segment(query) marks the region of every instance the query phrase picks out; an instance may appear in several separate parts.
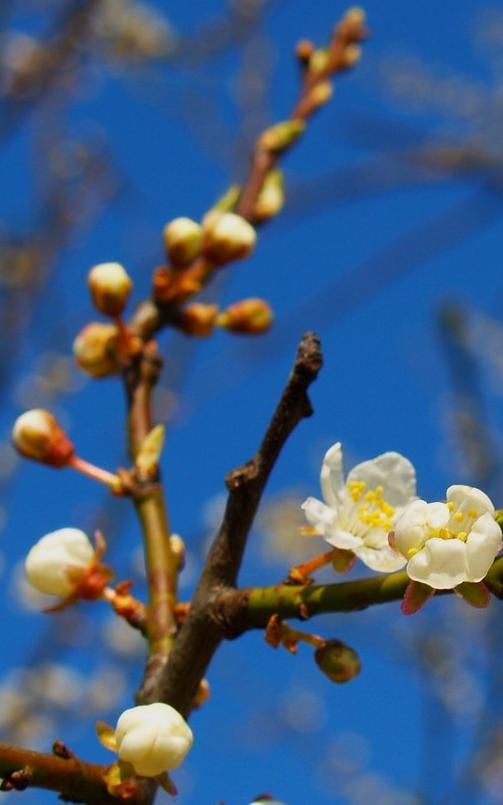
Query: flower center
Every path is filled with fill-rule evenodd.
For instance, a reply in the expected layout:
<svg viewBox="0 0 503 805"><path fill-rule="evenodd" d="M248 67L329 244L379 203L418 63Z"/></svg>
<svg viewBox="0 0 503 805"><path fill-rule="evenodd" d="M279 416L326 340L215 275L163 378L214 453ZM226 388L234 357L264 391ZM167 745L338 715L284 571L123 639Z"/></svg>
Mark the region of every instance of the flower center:
<svg viewBox="0 0 503 805"><path fill-rule="evenodd" d="M376 527L382 528L389 532L392 528L392 519L396 510L383 497L383 487L379 485L375 489L371 489L365 492L366 488L366 483L362 481L350 481L347 485L348 490L353 502L359 504L357 507L357 520L364 525L371 528Z"/></svg>
<svg viewBox="0 0 503 805"><path fill-rule="evenodd" d="M451 514L449 521L445 527L438 528L434 528L426 523L427 534L420 544L416 547L410 549L407 553L407 558L410 559L421 550L429 539L434 537L444 539L457 539L466 542L474 521L481 515L475 508L469 508L466 512L461 509L456 510L454 502L450 501L446 504Z"/></svg>

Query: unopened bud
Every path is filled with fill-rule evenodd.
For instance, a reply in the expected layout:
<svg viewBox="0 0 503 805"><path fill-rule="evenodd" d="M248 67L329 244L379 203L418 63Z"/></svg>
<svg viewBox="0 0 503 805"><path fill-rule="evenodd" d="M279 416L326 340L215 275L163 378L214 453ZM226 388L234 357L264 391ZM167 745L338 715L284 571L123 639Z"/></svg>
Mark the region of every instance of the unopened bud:
<svg viewBox="0 0 503 805"><path fill-rule="evenodd" d="M72 575L75 581L79 572L84 575L87 570L92 567L96 557L95 550L84 531L73 528L62 528L43 537L30 549L25 561L25 569L28 580L35 589L44 594L65 598L73 592L75 586Z"/></svg>
<svg viewBox="0 0 503 805"><path fill-rule="evenodd" d="M234 333L251 334L258 334L266 332L271 326L273 319L273 313L271 308L268 303L261 299L257 298L249 298L236 303L228 308L220 314L217 321L218 325Z"/></svg>
<svg viewBox="0 0 503 805"><path fill-rule="evenodd" d="M165 226L163 233L165 247L169 256L170 261L174 267L182 267L190 264L198 257L201 251L203 242L203 230L200 224L193 220L187 217L180 217L175 219Z"/></svg>
<svg viewBox="0 0 503 805"><path fill-rule="evenodd" d="M186 334L205 337L211 334L217 321L218 313L218 306L201 303L193 303L185 308L182 314L181 321L181 328Z"/></svg>
<svg viewBox="0 0 503 805"><path fill-rule="evenodd" d="M74 446L60 426L56 419L49 411L42 409L33 409L21 415L15 422L12 435L13 443L18 452L31 459L55 467L62 467L68 464L74 453Z"/></svg>
<svg viewBox="0 0 503 805"><path fill-rule="evenodd" d="M309 61L309 68L310 72L315 73L319 73L324 71L328 67L329 61L329 52L325 49L318 49L313 52Z"/></svg>
<svg viewBox="0 0 503 805"><path fill-rule="evenodd" d="M366 14L364 10L360 7L355 7L348 9L344 16L344 22L349 25L356 27L359 27L364 25L366 21Z"/></svg>
<svg viewBox="0 0 503 805"><path fill-rule="evenodd" d="M314 51L314 45L312 41L305 39L298 41L296 47L295 52L298 59L304 65L308 63Z"/></svg>
<svg viewBox="0 0 503 805"><path fill-rule="evenodd" d="M181 536L177 534L171 534L169 539L171 552L176 557L179 573L185 565L185 557L186 553L185 548L185 544Z"/></svg>
<svg viewBox="0 0 503 805"><path fill-rule="evenodd" d="M282 152L288 149L304 131L306 124L303 120L294 119L281 122L265 130L260 136L257 143L258 148L276 153Z"/></svg>
<svg viewBox="0 0 503 805"><path fill-rule="evenodd" d="M334 639L328 641L321 647L316 649L314 655L317 663L321 671L332 681L338 683L343 683L348 681L356 676L360 672L361 666L359 658L354 650L340 641Z"/></svg>
<svg viewBox="0 0 503 805"><path fill-rule="evenodd" d="M210 687L208 682L204 677L199 684L198 690L195 696L192 704L193 708L198 709L204 704L211 698Z"/></svg>
<svg viewBox="0 0 503 805"><path fill-rule="evenodd" d="M138 451L135 461L135 467L139 477L143 480L154 479L157 473L160 459L164 443L165 433L165 429L163 425L159 424L150 430L143 440Z"/></svg>
<svg viewBox="0 0 503 805"><path fill-rule="evenodd" d="M353 43L348 45L344 50L342 58L342 66L349 69L354 66L359 62L361 58L362 50L360 46Z"/></svg>
<svg viewBox="0 0 503 805"><path fill-rule="evenodd" d="M118 372L120 367L117 355L117 349L118 331L115 325L98 322L94 322L85 326L74 341L73 350L75 359L80 368L93 377L104 377Z"/></svg>
<svg viewBox="0 0 503 805"><path fill-rule="evenodd" d="M254 228L242 217L233 213L224 213L219 215L209 224L205 223L206 236L205 243L205 250L210 259L219 264L224 264L230 261L246 257L252 253L256 242L256 234Z"/></svg>
<svg viewBox="0 0 503 805"><path fill-rule="evenodd" d="M310 92L310 97L313 105L317 108L326 104L333 96L333 84L328 80L317 83Z"/></svg>
<svg viewBox="0 0 503 805"><path fill-rule="evenodd" d="M123 712L118 721L115 731L117 750L120 760L131 763L136 774L146 777L156 777L164 772L176 768L181 765L193 742L193 735L188 725L179 713L167 704L157 702L152 704L134 707Z"/></svg>
<svg viewBox="0 0 503 805"><path fill-rule="evenodd" d="M256 202L254 211L255 219L259 221L264 221L269 219L281 211L285 201L283 176L281 171L277 169L273 169L267 174Z"/></svg>
<svg viewBox="0 0 503 805"><path fill-rule="evenodd" d="M127 303L132 287L132 281L122 265L118 263L111 262L97 265L92 268L88 275L88 283L95 306L102 313L109 316L117 316L121 314Z"/></svg>

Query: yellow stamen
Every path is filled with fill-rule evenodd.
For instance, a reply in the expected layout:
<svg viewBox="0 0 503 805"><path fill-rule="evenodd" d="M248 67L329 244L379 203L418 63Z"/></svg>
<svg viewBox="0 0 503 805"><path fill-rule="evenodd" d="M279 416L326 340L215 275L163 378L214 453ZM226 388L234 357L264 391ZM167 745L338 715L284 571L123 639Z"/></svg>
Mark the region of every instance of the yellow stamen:
<svg viewBox="0 0 503 805"><path fill-rule="evenodd" d="M479 517L479 513L473 508L472 508L468 510L468 513L467 513L470 518L476 519Z"/></svg>
<svg viewBox="0 0 503 805"><path fill-rule="evenodd" d="M456 538L464 542L466 542L467 538L467 532L459 532L456 536Z"/></svg>
<svg viewBox="0 0 503 805"><path fill-rule="evenodd" d="M462 512L456 512L454 515L454 519L459 522L461 522L463 521L465 516L464 515Z"/></svg>
<svg viewBox="0 0 503 805"><path fill-rule="evenodd" d="M417 554L419 549L417 548L410 548L407 552L407 558L410 559L415 555Z"/></svg>
<svg viewBox="0 0 503 805"><path fill-rule="evenodd" d="M452 513L453 509L454 511L455 505L452 501L448 501L450 502L447 502L447 506L450 512L451 511Z"/></svg>
<svg viewBox="0 0 503 805"><path fill-rule="evenodd" d="M357 481L351 481L346 485L353 501L358 502L361 498L363 492L366 486L365 482Z"/></svg>

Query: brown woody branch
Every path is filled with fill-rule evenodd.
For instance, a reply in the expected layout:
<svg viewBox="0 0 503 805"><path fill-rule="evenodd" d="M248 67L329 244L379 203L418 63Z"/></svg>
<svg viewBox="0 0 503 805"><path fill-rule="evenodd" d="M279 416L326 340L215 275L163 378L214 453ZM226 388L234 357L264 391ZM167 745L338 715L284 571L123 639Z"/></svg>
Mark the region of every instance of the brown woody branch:
<svg viewBox="0 0 503 805"><path fill-rule="evenodd" d="M318 337L308 332L301 341L290 377L269 425L261 445L254 458L228 475L226 481L229 492L227 504L222 524L210 550L187 618L179 633L161 677L158 692L158 698L169 703L185 716L189 714L198 686L215 651L226 634L226 623L216 615L214 601L222 590L232 588L236 582L249 532L262 495L271 471L288 436L302 419L311 415L312 410L307 392L310 385L316 378L323 362Z"/></svg>

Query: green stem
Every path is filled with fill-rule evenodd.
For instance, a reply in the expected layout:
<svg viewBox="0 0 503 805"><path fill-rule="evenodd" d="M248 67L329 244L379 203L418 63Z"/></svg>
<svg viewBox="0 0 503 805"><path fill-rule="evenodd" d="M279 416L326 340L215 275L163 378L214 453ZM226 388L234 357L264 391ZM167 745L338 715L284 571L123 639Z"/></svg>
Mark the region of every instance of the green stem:
<svg viewBox="0 0 503 805"><path fill-rule="evenodd" d="M339 583L310 586L297 586L281 584L264 588L256 588L225 593L223 602L228 613L232 613L233 607L230 597L235 596L236 606L236 622L239 622L238 609L242 608L245 601L245 612L240 614L244 619L239 623L246 628L264 628L273 614L277 614L280 618L303 620L322 613L349 612L364 609L369 606L402 600L410 579L404 572ZM503 556L495 561L484 582L491 592L498 598L503 598ZM437 595L452 593L452 590L438 590Z"/></svg>

